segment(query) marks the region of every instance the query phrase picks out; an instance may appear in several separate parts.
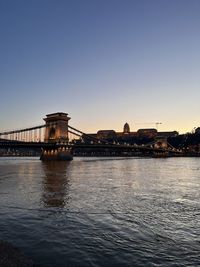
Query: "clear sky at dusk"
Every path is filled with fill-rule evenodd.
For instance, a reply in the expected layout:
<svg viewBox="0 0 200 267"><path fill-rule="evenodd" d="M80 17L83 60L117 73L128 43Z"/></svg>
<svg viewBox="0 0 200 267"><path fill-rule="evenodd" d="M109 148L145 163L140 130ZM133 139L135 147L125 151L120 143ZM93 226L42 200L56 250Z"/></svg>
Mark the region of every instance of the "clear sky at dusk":
<svg viewBox="0 0 200 267"><path fill-rule="evenodd" d="M200 125L200 1L196 0L78 0L0 0L0 93L1 97L0 112L0 129L10 129L42 124L42 119L46 114L59 111L66 112L72 117L70 124L84 131L91 132L101 129L109 129L122 130L123 124L127 121L133 131L139 128L155 127L155 124L135 124L137 123L162 122L158 130L177 130L181 132L191 131L195 127Z"/></svg>

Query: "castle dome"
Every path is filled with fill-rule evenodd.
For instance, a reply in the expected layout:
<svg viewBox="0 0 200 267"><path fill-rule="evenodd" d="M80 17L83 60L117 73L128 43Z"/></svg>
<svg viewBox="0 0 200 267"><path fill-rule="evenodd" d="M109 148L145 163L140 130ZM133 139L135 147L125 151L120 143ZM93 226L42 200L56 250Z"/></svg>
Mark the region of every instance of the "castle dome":
<svg viewBox="0 0 200 267"><path fill-rule="evenodd" d="M128 123L126 123L124 124L123 133L128 134L126 133L130 133L130 127Z"/></svg>

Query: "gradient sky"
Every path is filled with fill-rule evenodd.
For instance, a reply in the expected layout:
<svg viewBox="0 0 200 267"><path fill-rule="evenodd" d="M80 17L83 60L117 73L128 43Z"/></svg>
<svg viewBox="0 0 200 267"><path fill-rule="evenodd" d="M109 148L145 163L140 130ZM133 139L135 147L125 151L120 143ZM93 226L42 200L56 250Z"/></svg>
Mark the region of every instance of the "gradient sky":
<svg viewBox="0 0 200 267"><path fill-rule="evenodd" d="M72 118L70 124L86 132L94 132L100 129L114 129L120 132L125 122L129 123L132 131L142 128L155 127L154 122L162 122L158 130L177 130L181 132L191 131L195 127L200 126L200 1L196 0L72 0L0 0L0 95L1 99L0 108L0 129L12 129L41 124L44 116L49 113L60 111L68 113Z"/></svg>

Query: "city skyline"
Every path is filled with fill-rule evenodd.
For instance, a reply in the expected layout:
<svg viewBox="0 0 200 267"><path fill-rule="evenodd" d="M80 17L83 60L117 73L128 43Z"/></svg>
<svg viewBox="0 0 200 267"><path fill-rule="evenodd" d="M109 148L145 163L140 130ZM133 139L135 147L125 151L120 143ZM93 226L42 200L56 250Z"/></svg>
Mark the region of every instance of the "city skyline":
<svg viewBox="0 0 200 267"><path fill-rule="evenodd" d="M0 109L1 115L0 126L1 130L37 125L41 123L46 114L60 111L68 113L71 118L71 124L86 132L96 132L101 129L113 129L117 131L121 131L125 122L129 123L131 130L136 130L140 128L156 128L155 122L163 122L159 126L159 131L176 130L181 133L191 131L196 127L200 126L199 114L200 108L198 101L200 97L199 87L200 81L199 73L200 65L200 57L198 49L200 45L200 4L199 0L149 1L114 0L104 1L54 1L48 0L38 1L11 1L0 1L0 29L1 33L0 52L0 74L1 102Z"/></svg>

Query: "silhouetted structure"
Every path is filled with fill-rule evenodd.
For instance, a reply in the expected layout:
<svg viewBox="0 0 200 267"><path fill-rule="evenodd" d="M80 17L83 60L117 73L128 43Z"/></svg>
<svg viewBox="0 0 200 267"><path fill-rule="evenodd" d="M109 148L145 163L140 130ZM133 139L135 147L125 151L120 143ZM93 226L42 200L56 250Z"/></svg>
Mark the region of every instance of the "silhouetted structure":
<svg viewBox="0 0 200 267"><path fill-rule="evenodd" d="M26 128L15 130L0 132L0 147L2 154L12 151L11 154L16 155L20 152L23 157L23 150L31 151L35 153L42 149L41 160L67 160L72 159L72 155L89 156L134 156L136 155L149 156L165 154L172 156L189 155L199 155L200 143L200 138L199 129L197 128L194 134L178 135L178 132L174 131L160 132L153 128L140 129L136 131L131 131L128 122L124 124L122 132L117 132L113 130L100 130L96 133L91 134L87 134L78 129L68 125L69 118L67 113L59 112L56 113L48 114L45 119L45 124L36 126L30 128ZM44 142L40 141L42 134L42 129L45 133Z"/></svg>
<svg viewBox="0 0 200 267"><path fill-rule="evenodd" d="M177 131L173 131L159 132L154 128L149 128L139 129L136 131L130 131L130 127L128 123L126 122L123 127L123 131L121 132L117 132L114 130L100 130L96 133L94 133L88 134L91 136L100 140L107 140L113 142L121 143L140 144L145 144L151 142L152 142L157 138L166 138L179 135Z"/></svg>
<svg viewBox="0 0 200 267"><path fill-rule="evenodd" d="M46 122L45 135L44 141L47 143L58 143L60 144L59 148L47 148L49 147L43 148L42 153L40 159L43 160L72 160L72 156L69 149L65 146L68 144L68 122L70 118L67 113L58 112L56 113L48 114L44 120Z"/></svg>

